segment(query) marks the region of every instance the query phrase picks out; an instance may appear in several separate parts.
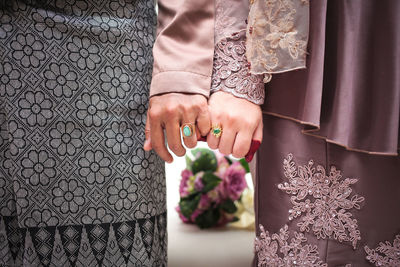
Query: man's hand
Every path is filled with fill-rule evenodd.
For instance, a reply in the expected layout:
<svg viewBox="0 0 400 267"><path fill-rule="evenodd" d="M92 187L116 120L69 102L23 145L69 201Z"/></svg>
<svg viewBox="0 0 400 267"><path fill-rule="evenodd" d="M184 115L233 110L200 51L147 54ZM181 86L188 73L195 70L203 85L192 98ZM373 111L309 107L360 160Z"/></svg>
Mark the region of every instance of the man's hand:
<svg viewBox="0 0 400 267"><path fill-rule="evenodd" d="M210 128L210 118L208 110L207 98L202 95L194 94L168 93L168 94L150 97L149 108L147 115L146 130L146 141L144 145L145 150L149 150L154 149L163 160L169 163L173 160L172 156L168 151L165 144L164 130L165 130L168 146L172 152L178 156L184 156L186 151L181 142L181 125L187 123L193 123L195 130L192 136L183 138L186 147L191 148L196 147L198 135L206 136L209 132Z"/></svg>

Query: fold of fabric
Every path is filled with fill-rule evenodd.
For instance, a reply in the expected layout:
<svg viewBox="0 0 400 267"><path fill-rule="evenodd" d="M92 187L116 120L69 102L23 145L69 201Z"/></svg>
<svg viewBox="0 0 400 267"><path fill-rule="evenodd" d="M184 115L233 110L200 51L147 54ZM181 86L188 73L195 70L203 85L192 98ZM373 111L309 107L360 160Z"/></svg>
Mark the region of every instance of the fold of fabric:
<svg viewBox="0 0 400 267"><path fill-rule="evenodd" d="M307 69L275 74L270 83L266 85L267 93L263 111L266 113L294 120L304 125L303 132L342 146L348 149L372 154L397 155L399 143L400 91L400 18L400 2L395 0L375 1L371 0L333 1L310 1L310 36L308 44Z"/></svg>

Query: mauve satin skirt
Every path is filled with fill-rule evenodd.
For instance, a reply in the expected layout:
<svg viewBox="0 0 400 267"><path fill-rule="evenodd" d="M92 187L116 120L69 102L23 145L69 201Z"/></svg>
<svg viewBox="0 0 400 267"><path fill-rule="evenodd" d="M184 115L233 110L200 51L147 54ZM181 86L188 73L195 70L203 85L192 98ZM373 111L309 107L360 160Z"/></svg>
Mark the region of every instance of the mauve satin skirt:
<svg viewBox="0 0 400 267"><path fill-rule="evenodd" d="M303 129L310 134L327 139L329 142L338 144L352 150L360 150L374 154L397 155L400 142L399 128L400 122L400 0L310 0L310 31L307 52L307 69L273 75L271 82L266 85L266 99L262 111L293 119L304 125Z"/></svg>
<svg viewBox="0 0 400 267"><path fill-rule="evenodd" d="M257 157L255 206L256 210L256 223L263 226L270 236L287 225L289 238L286 243L289 247L295 232L304 233L307 240L297 246L304 249L308 245L315 245L317 258L330 266L375 266L367 260L366 246L371 250L377 248L380 242L389 241L391 245L400 231L400 156L382 156L350 151L337 145L328 143L324 140L303 134L301 125L295 122L269 115L264 115L264 138ZM259 248L264 254L257 254L265 261L266 254L289 261L282 266L297 266L289 258L290 253L285 256L280 250L285 243L280 243L277 251L267 246L257 226L257 237L265 243ZM296 218L290 220L289 216L293 216L294 204L305 203ZM301 263L305 256L297 255L294 259L299 266L321 266ZM398 256L400 260L400 247L394 247L392 257ZM355 242L345 241L346 237L351 239L351 235L355 236ZM304 229L300 227L303 222L308 222L308 228ZM317 168L318 164L327 171L324 175L322 168ZM292 155L292 159L288 162L288 155ZM335 175L335 171L340 171L340 175ZM261 266L279 266L266 264ZM288 168L284 167L284 159ZM334 165L336 169L330 169ZM319 189L322 193L316 193Z"/></svg>

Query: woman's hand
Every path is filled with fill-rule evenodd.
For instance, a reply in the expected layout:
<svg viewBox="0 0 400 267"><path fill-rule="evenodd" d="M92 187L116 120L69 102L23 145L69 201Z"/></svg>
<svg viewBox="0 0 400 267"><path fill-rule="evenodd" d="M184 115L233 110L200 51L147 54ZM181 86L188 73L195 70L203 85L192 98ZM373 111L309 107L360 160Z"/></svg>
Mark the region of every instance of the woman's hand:
<svg viewBox="0 0 400 267"><path fill-rule="evenodd" d="M193 124L194 130L192 136L183 138L186 147L191 148L195 147L197 143L198 135L206 136L210 129L210 116L209 116L207 100L203 95L175 93L168 93L162 95L150 97L149 108L147 115L146 130L146 140L143 148L148 151L154 149L163 160L169 163L173 160L172 156L168 151L165 145L164 129L165 129L168 146L172 152L178 156L184 156L186 151L181 142L181 125L187 123Z"/></svg>
<svg viewBox="0 0 400 267"><path fill-rule="evenodd" d="M212 94L208 102L212 126L219 125L222 129L222 135L218 138L212 134L212 130L208 135L207 140L209 147L213 149L218 149L223 154L227 155L231 154L235 157L240 158L244 157L249 151L253 140L262 142L263 128L262 115L261 108L257 105L245 99L239 98L225 92L220 91Z"/></svg>

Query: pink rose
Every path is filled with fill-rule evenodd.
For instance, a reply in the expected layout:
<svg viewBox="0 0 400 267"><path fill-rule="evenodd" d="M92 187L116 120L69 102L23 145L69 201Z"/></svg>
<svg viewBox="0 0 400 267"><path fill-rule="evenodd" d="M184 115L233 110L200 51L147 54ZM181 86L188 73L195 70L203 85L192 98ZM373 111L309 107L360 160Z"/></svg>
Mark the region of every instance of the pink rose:
<svg viewBox="0 0 400 267"><path fill-rule="evenodd" d="M226 195L228 197L232 200L236 200L240 198L240 196L244 190L247 186L247 184L245 178L245 174L246 174L245 170L242 165L238 162L234 162L225 172L223 182Z"/></svg>
<svg viewBox="0 0 400 267"><path fill-rule="evenodd" d="M202 210L206 210L210 207L212 200L207 194L202 194L201 197L200 202L199 200L198 208Z"/></svg>
<svg viewBox="0 0 400 267"><path fill-rule="evenodd" d="M182 171L181 176L182 178L180 182L179 192L181 197L185 197L189 195L189 186L188 182L191 176L193 176L193 174L190 170L186 169Z"/></svg>
<svg viewBox="0 0 400 267"><path fill-rule="evenodd" d="M199 172L201 173L197 173L196 176L195 180L194 185L195 190L199 192L203 190L204 186L204 183L203 185L202 179L204 172Z"/></svg>
<svg viewBox="0 0 400 267"><path fill-rule="evenodd" d="M190 219L191 222L195 222L196 219L199 215L203 213L203 210L197 209L191 214Z"/></svg>
<svg viewBox="0 0 400 267"><path fill-rule="evenodd" d="M218 167L215 173L218 177L223 177L223 176L225 172L229 167L230 166L228 161L227 160L224 155L217 151L215 153L217 159Z"/></svg>

